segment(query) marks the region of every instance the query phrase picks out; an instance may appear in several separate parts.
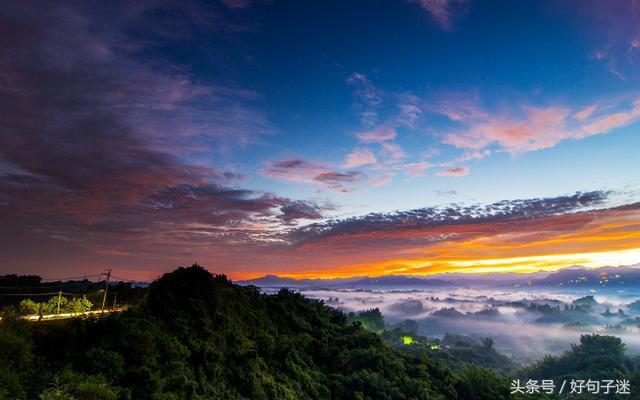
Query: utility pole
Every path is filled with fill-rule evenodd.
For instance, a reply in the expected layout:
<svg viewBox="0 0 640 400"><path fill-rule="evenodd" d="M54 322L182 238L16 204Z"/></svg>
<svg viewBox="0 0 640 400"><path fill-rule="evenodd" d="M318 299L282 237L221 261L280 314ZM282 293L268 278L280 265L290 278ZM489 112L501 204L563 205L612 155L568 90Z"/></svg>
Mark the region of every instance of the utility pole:
<svg viewBox="0 0 640 400"><path fill-rule="evenodd" d="M61 314L60 313L61 297L61 291L60 289L58 293L57 308L57 315Z"/></svg>
<svg viewBox="0 0 640 400"><path fill-rule="evenodd" d="M106 272L105 289L102 303L101 312L104 312L108 292L110 276L112 270L110 269L106 269Z"/></svg>

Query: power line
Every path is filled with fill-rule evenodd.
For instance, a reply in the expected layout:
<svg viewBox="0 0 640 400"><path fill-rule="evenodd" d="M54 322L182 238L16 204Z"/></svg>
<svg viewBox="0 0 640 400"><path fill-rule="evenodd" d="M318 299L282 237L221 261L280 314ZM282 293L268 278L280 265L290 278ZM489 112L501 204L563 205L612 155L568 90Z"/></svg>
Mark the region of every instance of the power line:
<svg viewBox="0 0 640 400"><path fill-rule="evenodd" d="M89 277L98 277L102 275L102 273L97 273L95 274L86 275L80 276L69 277L59 278L41 278L42 281L60 281L71 280L82 279L86 279Z"/></svg>
<svg viewBox="0 0 640 400"><path fill-rule="evenodd" d="M81 276L61 278L42 278L42 281L61 281L79 279L85 279L85 280L89 277L99 277L107 275L107 272L103 272L101 273ZM138 282L139 280L132 279L111 275L111 277L117 279L118 281L133 282ZM101 282L104 279L100 279Z"/></svg>
<svg viewBox="0 0 640 400"><path fill-rule="evenodd" d="M58 285L51 285L48 287L53 287L73 285L78 285L85 284L84 281L88 281L88 278L93 277L100 277L107 274L105 272L99 273L87 275L70 277L52 278L40 278L44 285L48 282L60 282L77 280L81 279L82 281L77 283L69 284L62 283ZM126 282L137 282L140 280L131 279L112 275L112 277L119 281ZM36 288L40 286L0 286L0 288ZM94 284L105 279L100 279L99 281L92 282Z"/></svg>
<svg viewBox="0 0 640 400"><path fill-rule="evenodd" d="M56 295L59 293L57 292L52 292L50 293L0 293L0 296L39 296Z"/></svg>
<svg viewBox="0 0 640 400"><path fill-rule="evenodd" d="M48 293L0 293L0 296L40 296L57 295L60 293L67 296L76 296L95 295L99 294L102 292L86 293L80 293L60 292L52 292Z"/></svg>
<svg viewBox="0 0 640 400"><path fill-rule="evenodd" d="M42 289L62 287L75 286L86 285L90 285L96 283L91 281L87 282L83 281L83 282L68 283L64 283L53 285L43 284L36 286L0 286L0 289L35 289L42 288Z"/></svg>

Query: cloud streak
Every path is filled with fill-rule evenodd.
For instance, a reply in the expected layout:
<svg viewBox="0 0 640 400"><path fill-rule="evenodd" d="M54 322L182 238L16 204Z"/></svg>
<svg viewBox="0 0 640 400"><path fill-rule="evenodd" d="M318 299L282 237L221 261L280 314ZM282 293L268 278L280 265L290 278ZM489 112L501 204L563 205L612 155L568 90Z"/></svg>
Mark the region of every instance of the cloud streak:
<svg viewBox="0 0 640 400"><path fill-rule="evenodd" d="M588 207L602 205L610 194L606 192L595 191L590 192L552 198L503 201L487 205L465 206L452 205L444 208L431 207L385 214L373 213L360 217L314 224L303 227L293 232L293 237L296 242L305 242L315 238L345 235L357 235L377 232L381 233L401 231L436 226L483 222L504 222L532 218L539 218L562 214Z"/></svg>
<svg viewBox="0 0 640 400"><path fill-rule="evenodd" d="M453 121L464 125L462 129L452 131L444 135L443 142L459 148L479 151L494 146L500 150L513 154L539 150L553 147L566 140L579 140L613 131L633 124L640 120L640 99L635 99L630 102L618 104L613 107L602 107L591 105L578 110L572 110L566 107L544 107L522 106L512 114L494 115L483 111L453 114L445 110L441 112Z"/></svg>
<svg viewBox="0 0 640 400"><path fill-rule="evenodd" d="M497 202L493 204L472 206L452 205L445 207L426 208L385 214L373 213L358 217L315 223L292 230L285 239L295 246L289 256L296 260L298 255L305 255L305 261L299 260L307 267L284 273L291 276L319 277L400 274L429 274L443 272L530 272L542 269L551 270L576 264L592 267L605 265L608 261L614 265L635 263L640 255L640 237L637 230L640 223L640 207L638 203L612 208L605 207L613 193L596 191L557 197Z"/></svg>
<svg viewBox="0 0 640 400"><path fill-rule="evenodd" d="M349 169L371 164L376 164L377 160L376 156L370 150L358 148L349 153L343 166L345 168Z"/></svg>
<svg viewBox="0 0 640 400"><path fill-rule="evenodd" d="M263 175L277 179L310 184L319 184L327 188L340 192L349 192L354 184L358 183L364 179L364 174L359 171L340 172L332 169L325 164L315 163L299 158L292 158L274 162L274 163L259 172ZM351 162L356 162L356 164L363 161L362 159L351 159Z"/></svg>
<svg viewBox="0 0 640 400"><path fill-rule="evenodd" d="M356 136L361 142L366 143L383 143L394 140L397 136L396 130L392 128L382 126L370 131L362 132L357 133Z"/></svg>
<svg viewBox="0 0 640 400"><path fill-rule="evenodd" d="M380 90L376 88L366 75L361 73L355 72L348 77L347 82L349 85L353 86L355 91L354 93L358 101L355 106L359 113L362 125L368 128L375 126L378 122L378 114L382 104L382 94Z"/></svg>
<svg viewBox="0 0 640 400"><path fill-rule="evenodd" d="M469 167L449 167L451 168L446 168L437 172L436 174L440 176L449 176L460 177L468 175L470 171Z"/></svg>

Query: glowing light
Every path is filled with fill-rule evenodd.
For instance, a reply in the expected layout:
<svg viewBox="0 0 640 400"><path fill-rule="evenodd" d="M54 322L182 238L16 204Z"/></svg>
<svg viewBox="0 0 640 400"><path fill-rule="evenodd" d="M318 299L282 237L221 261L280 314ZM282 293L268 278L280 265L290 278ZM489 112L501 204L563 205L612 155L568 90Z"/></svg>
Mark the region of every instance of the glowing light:
<svg viewBox="0 0 640 400"><path fill-rule="evenodd" d="M606 266L633 265L640 263L640 215L636 208L595 213L582 213L495 224L476 224L435 227L430 227L423 230L404 230L375 232L365 235L342 235L324 240L314 245L308 244L299 248L301 252L297 272L269 271L280 276L295 278L328 279L358 276L411 275L427 275L450 272L465 273L527 273L541 271L553 271L575 265L591 268ZM434 237L443 238L430 244L416 245L421 239ZM362 251L360 245L373 240L376 244Z"/></svg>

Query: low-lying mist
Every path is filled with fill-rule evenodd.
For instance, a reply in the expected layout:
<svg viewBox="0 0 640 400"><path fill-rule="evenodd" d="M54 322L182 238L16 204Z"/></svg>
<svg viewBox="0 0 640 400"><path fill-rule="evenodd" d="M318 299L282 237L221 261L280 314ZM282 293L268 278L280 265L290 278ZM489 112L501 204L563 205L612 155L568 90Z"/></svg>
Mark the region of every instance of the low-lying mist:
<svg viewBox="0 0 640 400"><path fill-rule="evenodd" d="M458 288L399 290L339 288L335 289L299 289L308 298L323 300L326 304L347 312L379 308L387 324L391 325L410 319L417 322L418 334L434 338L442 338L446 332L467 335L480 338L489 337L494 339L497 349L520 362L532 362L548 354L557 354L568 349L570 344L577 342L582 333L598 333L620 337L626 344L631 353L640 353L640 300L640 290L588 290L536 289L529 290Z"/></svg>

